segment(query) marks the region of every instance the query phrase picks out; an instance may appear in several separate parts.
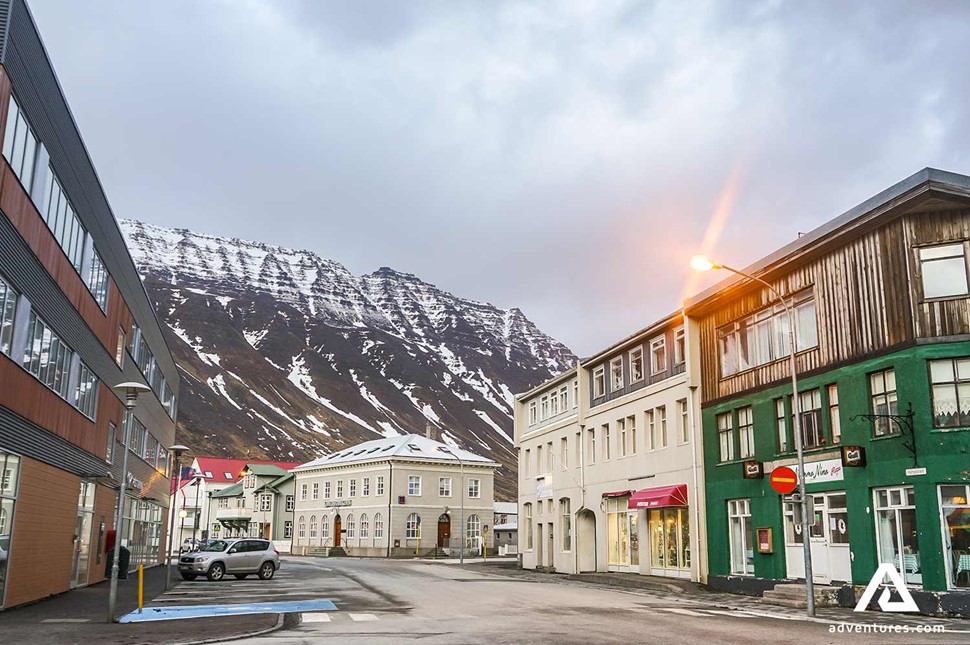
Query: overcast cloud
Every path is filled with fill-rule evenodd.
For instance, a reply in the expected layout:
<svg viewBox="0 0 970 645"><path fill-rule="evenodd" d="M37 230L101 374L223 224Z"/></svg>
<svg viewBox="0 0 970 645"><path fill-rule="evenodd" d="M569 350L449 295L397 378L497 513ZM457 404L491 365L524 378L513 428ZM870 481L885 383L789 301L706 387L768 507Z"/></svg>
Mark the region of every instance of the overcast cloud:
<svg viewBox="0 0 970 645"><path fill-rule="evenodd" d="M678 308L685 291L697 291L685 263L703 242L718 204L729 215L719 235L710 235L710 253L730 264L746 265L927 165L970 174L970 65L970 2L916 2L458 2L192 1L167 2L28 0L117 216L316 251L361 274L385 265L409 272L459 295L521 309L540 327L585 356Z"/></svg>

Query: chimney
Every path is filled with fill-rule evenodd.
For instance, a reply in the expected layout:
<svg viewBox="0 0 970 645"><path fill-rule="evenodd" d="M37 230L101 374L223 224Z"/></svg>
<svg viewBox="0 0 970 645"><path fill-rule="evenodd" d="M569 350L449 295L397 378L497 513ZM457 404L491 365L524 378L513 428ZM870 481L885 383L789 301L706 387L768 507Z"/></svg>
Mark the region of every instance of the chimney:
<svg viewBox="0 0 970 645"><path fill-rule="evenodd" d="M426 424L426 438L434 440L434 430L432 425L430 422Z"/></svg>

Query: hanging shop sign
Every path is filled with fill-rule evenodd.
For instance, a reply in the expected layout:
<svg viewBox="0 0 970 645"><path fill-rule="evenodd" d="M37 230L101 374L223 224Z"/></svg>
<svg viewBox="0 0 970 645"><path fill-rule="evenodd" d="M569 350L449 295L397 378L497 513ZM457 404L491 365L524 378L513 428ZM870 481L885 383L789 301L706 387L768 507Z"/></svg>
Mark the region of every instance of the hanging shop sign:
<svg viewBox="0 0 970 645"><path fill-rule="evenodd" d="M848 467L865 467L867 462L865 448L861 446L850 446L846 445L841 447L841 461L843 466Z"/></svg>
<svg viewBox="0 0 970 645"><path fill-rule="evenodd" d="M763 478L764 474L763 466L762 462L754 460L743 461L743 479L759 479Z"/></svg>

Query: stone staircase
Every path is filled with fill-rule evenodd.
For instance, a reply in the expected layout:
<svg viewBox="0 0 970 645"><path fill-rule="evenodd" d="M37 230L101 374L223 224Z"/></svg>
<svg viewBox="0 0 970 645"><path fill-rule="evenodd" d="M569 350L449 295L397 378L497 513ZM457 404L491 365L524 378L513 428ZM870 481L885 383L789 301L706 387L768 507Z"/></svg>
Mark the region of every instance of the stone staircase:
<svg viewBox="0 0 970 645"><path fill-rule="evenodd" d="M347 555L345 551L342 547L311 547L306 550L306 555L313 557L344 557Z"/></svg>
<svg viewBox="0 0 970 645"><path fill-rule="evenodd" d="M790 583L776 584L773 589L764 592L762 600L764 603L802 609L807 607L806 584ZM814 587L815 607L839 607L839 598L840 588L832 586L815 584Z"/></svg>

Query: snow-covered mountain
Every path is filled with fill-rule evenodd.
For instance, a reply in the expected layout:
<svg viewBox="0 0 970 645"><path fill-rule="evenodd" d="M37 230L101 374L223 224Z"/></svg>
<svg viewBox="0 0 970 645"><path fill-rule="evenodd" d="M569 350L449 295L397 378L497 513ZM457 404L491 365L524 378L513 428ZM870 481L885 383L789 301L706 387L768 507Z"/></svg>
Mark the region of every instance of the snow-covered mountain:
<svg viewBox="0 0 970 645"><path fill-rule="evenodd" d="M571 350L542 332L517 309L504 309L454 296L412 275L385 268L357 278L339 263L307 252L122 220L121 225L147 289L171 334L167 340L183 373L179 419L180 439L198 453L280 459L306 459L363 441L408 432L423 433L429 423L437 438L501 462L495 493L510 500L515 490L516 457L512 445L512 396L573 365L576 359Z"/></svg>

